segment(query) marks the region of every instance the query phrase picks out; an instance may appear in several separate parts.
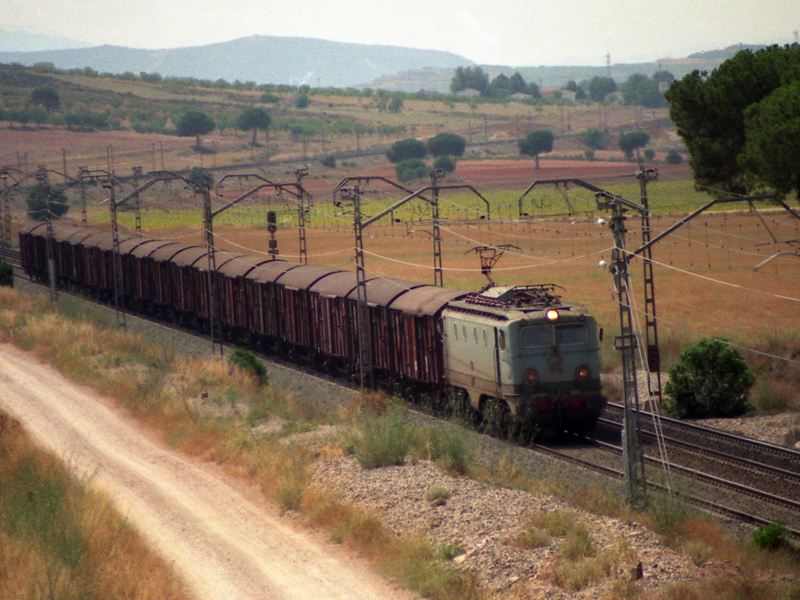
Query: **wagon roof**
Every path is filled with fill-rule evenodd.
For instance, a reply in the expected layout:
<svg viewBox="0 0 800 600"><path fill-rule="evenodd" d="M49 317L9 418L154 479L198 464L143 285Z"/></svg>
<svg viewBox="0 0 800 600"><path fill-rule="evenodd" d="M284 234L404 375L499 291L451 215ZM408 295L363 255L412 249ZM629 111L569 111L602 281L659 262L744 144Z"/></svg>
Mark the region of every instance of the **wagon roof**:
<svg viewBox="0 0 800 600"><path fill-rule="evenodd" d="M241 254L224 251L217 251L214 256L216 270L219 271L220 267L221 267L235 259L242 256ZM208 271L207 251L204 249L203 253L191 264L198 270L204 272Z"/></svg>
<svg viewBox="0 0 800 600"><path fill-rule="evenodd" d="M182 267L192 265L200 258L206 256L206 248L203 246L186 246L171 256L170 260L175 266ZM159 260L155 255L154 256L155 260Z"/></svg>
<svg viewBox="0 0 800 600"><path fill-rule="evenodd" d="M146 238L136 237L132 237L120 242L120 254L126 254L130 253L136 248L143 244L153 241Z"/></svg>
<svg viewBox="0 0 800 600"><path fill-rule="evenodd" d="M258 257L250 255L240 255L227 262L223 265L218 265L218 272L230 278L245 276L256 267L274 259L271 258Z"/></svg>
<svg viewBox="0 0 800 600"><path fill-rule="evenodd" d="M410 290L425 284L414 283L399 279L387 278L382 278L378 277L370 280L366 282L367 303L370 305L386 307L396 298ZM357 300L357 290L355 289L348 294L348 299Z"/></svg>
<svg viewBox="0 0 800 600"><path fill-rule="evenodd" d="M330 297L344 298L357 287L357 278L356 273L347 271L338 271L331 274L316 282L309 287L309 291L325 296Z"/></svg>
<svg viewBox="0 0 800 600"><path fill-rule="evenodd" d="M425 285L410 290L395 299L388 307L394 310L398 310L408 314L417 315L426 315L433 316L446 305L449 301L466 295L468 292L429 285Z"/></svg>
<svg viewBox="0 0 800 600"><path fill-rule="evenodd" d="M192 247L176 243L162 246L151 253L150 257L157 262L164 262L172 260L173 257L184 250Z"/></svg>
<svg viewBox="0 0 800 600"><path fill-rule="evenodd" d="M57 241L64 241L77 232L81 231L81 229L74 227L53 226L53 239ZM97 230L88 230L84 229L84 231L88 231L90 233L97 233ZM37 233L37 235L46 234L46 230ZM46 224L41 224L45 225L46 228Z"/></svg>
<svg viewBox="0 0 800 600"><path fill-rule="evenodd" d="M176 242L168 242L161 240L154 240L150 239L135 247L131 252L134 257L145 258L150 256L158 249L168 246L177 246Z"/></svg>
<svg viewBox="0 0 800 600"><path fill-rule="evenodd" d="M294 269L284 272L280 277L275 279L283 286L291 289L302 290L306 290L317 281L331 274L338 272L330 268L318 265L301 265Z"/></svg>
<svg viewBox="0 0 800 600"><path fill-rule="evenodd" d="M20 233L29 234L33 233L36 229L41 228L46 228L46 223L42 222L33 221L28 223L27 223L20 229Z"/></svg>
<svg viewBox="0 0 800 600"><path fill-rule="evenodd" d="M102 250L113 250L113 235L109 233L101 239L96 240L96 247ZM121 236L117 238L121 242L129 239L128 236ZM85 241L83 245L86 245Z"/></svg>
<svg viewBox="0 0 800 600"><path fill-rule="evenodd" d="M249 273L248 278L260 282L273 282L283 273L290 270L302 266L296 263L280 260L273 260L262 264Z"/></svg>
<svg viewBox="0 0 800 600"><path fill-rule="evenodd" d="M107 232L96 232L82 240L82 245L86 248L100 247L102 249L111 249L112 234ZM107 248L100 246L104 241L108 241L108 246Z"/></svg>
<svg viewBox="0 0 800 600"><path fill-rule="evenodd" d="M54 231L54 238L63 240L74 245L80 244L90 236L99 232L97 230L86 228L71 228L58 233L57 237Z"/></svg>

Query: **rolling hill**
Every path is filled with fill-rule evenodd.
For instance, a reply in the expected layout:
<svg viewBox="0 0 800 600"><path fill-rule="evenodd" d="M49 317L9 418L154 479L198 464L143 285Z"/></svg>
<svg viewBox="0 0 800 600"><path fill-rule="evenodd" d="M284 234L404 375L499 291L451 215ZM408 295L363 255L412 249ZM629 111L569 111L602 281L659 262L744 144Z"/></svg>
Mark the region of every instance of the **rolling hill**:
<svg viewBox="0 0 800 600"><path fill-rule="evenodd" d="M51 63L58 69L76 69L88 67L102 73L157 73L166 77L190 77L209 80L252 81L258 84L266 83L296 85L307 84L314 87L349 87L362 86L381 77L412 69L432 68L449 69L471 65L471 61L452 53L390 46L366 45L334 42L315 39L266 36L252 36L225 42L201 46L156 50L137 49L108 45L84 48L30 52L0 52L0 63L19 63L30 67L38 63Z"/></svg>

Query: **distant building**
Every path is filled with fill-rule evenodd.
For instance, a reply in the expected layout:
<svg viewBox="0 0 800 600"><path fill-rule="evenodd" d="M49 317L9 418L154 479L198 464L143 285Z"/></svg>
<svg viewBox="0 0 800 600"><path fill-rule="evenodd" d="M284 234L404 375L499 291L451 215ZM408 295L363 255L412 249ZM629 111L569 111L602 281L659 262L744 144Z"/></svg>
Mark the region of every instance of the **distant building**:
<svg viewBox="0 0 800 600"><path fill-rule="evenodd" d="M468 88L455 93L456 96L461 97L469 98L476 97L481 95L480 91Z"/></svg>
<svg viewBox="0 0 800 600"><path fill-rule="evenodd" d="M535 96L521 92L516 92L508 97L512 100L519 102L528 100L532 100Z"/></svg>

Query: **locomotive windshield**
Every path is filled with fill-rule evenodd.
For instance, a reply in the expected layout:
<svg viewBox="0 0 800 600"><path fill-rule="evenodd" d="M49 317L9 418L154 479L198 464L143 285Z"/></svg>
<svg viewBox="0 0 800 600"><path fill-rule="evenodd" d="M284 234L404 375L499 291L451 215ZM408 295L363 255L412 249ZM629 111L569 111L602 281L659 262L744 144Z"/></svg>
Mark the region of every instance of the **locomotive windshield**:
<svg viewBox="0 0 800 600"><path fill-rule="evenodd" d="M535 348L568 345L583 344L588 341L588 336L585 324L581 323L567 323L565 324L529 326L522 328L520 332L520 343L522 348Z"/></svg>

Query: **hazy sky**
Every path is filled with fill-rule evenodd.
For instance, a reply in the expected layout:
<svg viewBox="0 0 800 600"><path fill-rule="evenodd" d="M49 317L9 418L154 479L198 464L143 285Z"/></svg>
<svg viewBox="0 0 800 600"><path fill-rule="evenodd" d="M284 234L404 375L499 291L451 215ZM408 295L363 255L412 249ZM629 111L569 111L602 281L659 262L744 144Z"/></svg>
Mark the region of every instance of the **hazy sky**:
<svg viewBox="0 0 800 600"><path fill-rule="evenodd" d="M481 64L498 64L510 66L566 65L603 65L609 52L613 63L650 61L738 44L782 44L794 42L800 25L800 3L796 0L618 0L614 2L590 0L342 0L152 0L6 0L0 14L0 29L69 37L95 44L108 44L142 48L167 48L202 45L253 35L308 37L355 43L395 45L453 52Z"/></svg>

